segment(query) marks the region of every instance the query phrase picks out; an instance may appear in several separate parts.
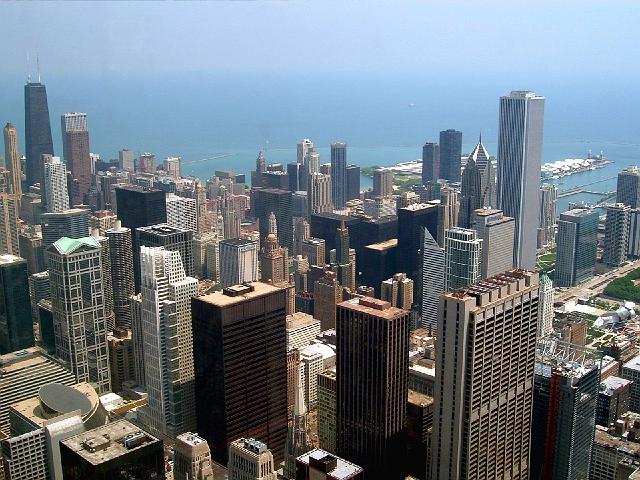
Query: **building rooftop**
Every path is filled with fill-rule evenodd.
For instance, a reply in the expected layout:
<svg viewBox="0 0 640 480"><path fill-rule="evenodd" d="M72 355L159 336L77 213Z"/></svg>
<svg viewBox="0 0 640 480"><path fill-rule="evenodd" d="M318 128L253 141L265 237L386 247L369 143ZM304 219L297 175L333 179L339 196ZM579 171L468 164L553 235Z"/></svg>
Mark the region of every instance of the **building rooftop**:
<svg viewBox="0 0 640 480"><path fill-rule="evenodd" d="M255 242L251 240L243 238L235 238L233 239L227 239L220 241L220 244L225 244L235 246L240 246L251 245L251 244L255 245Z"/></svg>
<svg viewBox="0 0 640 480"><path fill-rule="evenodd" d="M408 389L408 402L415 405L419 405L423 406L432 405L434 401L433 397L430 396L411 389Z"/></svg>
<svg viewBox="0 0 640 480"><path fill-rule="evenodd" d="M610 396L617 392L617 391L630 385L632 381L618 377L614 376L609 376L601 382L600 393Z"/></svg>
<svg viewBox="0 0 640 480"><path fill-rule="evenodd" d="M286 316L286 326L287 330L291 330L310 325L320 324L320 321L315 319L313 316L303 312L296 312L292 314Z"/></svg>
<svg viewBox="0 0 640 480"><path fill-rule="evenodd" d="M640 354L624 364L623 367L624 368L637 371L640 372Z"/></svg>
<svg viewBox="0 0 640 480"><path fill-rule="evenodd" d="M138 232L146 232L161 236L173 235L179 233L191 232L191 230L175 227L165 223L142 227L135 228Z"/></svg>
<svg viewBox="0 0 640 480"><path fill-rule="evenodd" d="M27 262L24 258L14 255L6 253L0 255L0 265L16 263L21 262Z"/></svg>
<svg viewBox="0 0 640 480"><path fill-rule="evenodd" d="M300 356L310 356L318 354L322 355L323 361L336 356L335 350L330 346L326 344L322 343L312 343L300 349Z"/></svg>
<svg viewBox="0 0 640 480"><path fill-rule="evenodd" d="M346 480L352 478L363 471L362 468L339 457L337 457L321 449L315 449L298 457L296 460L308 465L314 460L324 463L327 463L335 461L335 467L325 473L338 480Z"/></svg>
<svg viewBox="0 0 640 480"><path fill-rule="evenodd" d="M433 204L423 203L414 203L416 204L411 204L405 207L398 209L398 211L403 210L414 211L423 210L427 210L432 209L437 207L437 206Z"/></svg>
<svg viewBox="0 0 640 480"><path fill-rule="evenodd" d="M398 244L398 240L397 238L393 238L385 241L368 245L367 245L363 248L365 248L378 251L383 251L388 250L397 246Z"/></svg>
<svg viewBox="0 0 640 480"><path fill-rule="evenodd" d="M116 190L126 190L138 192L142 193L147 192L163 192L162 190L133 184L122 184L117 187L116 186ZM144 155L151 155L149 154L141 154Z"/></svg>
<svg viewBox="0 0 640 480"><path fill-rule="evenodd" d="M70 254L82 247L85 246L92 248L101 248L100 243L93 237L88 236L83 238L78 239L74 239L66 237L63 237L56 241L50 248L50 249L54 248L61 254L65 255Z"/></svg>
<svg viewBox="0 0 640 480"><path fill-rule="evenodd" d="M392 306L389 302L369 297L356 298L358 297L339 303L338 306L344 308L391 320L407 314L405 310Z"/></svg>
<svg viewBox="0 0 640 480"><path fill-rule="evenodd" d="M273 285L261 282L251 282L246 284L227 287L220 291L215 292L196 298L196 300L211 304L220 307L224 307L239 303L249 299L258 298L265 295L284 290Z"/></svg>
<svg viewBox="0 0 640 480"><path fill-rule="evenodd" d="M130 423L126 420L119 420L114 422L63 440L61 443L91 464L96 465L107 462L155 442L160 442L160 440Z"/></svg>

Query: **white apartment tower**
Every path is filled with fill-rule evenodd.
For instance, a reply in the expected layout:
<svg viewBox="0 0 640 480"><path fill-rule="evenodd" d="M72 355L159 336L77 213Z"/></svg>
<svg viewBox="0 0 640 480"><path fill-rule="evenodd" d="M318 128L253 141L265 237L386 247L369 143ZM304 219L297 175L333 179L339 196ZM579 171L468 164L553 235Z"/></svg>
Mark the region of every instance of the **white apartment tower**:
<svg viewBox="0 0 640 480"><path fill-rule="evenodd" d="M69 209L69 199L67 187L67 176L66 165L61 161L60 157L50 156L46 156L44 166L44 200L46 212L53 213L58 213L63 211Z"/></svg>
<svg viewBox="0 0 640 480"><path fill-rule="evenodd" d="M182 432L195 430L195 407L193 349L193 341L191 325L191 298L197 294L197 280L186 276L179 252L166 250L162 247L148 247L142 246L140 259L141 265L141 321L144 357L145 381L148 394L148 404L141 413L142 422L155 432L174 437Z"/></svg>
<svg viewBox="0 0 640 480"><path fill-rule="evenodd" d="M330 175L315 172L308 175L307 200L310 218L312 214L321 213L332 212L333 208L331 192L332 192L332 180Z"/></svg>
<svg viewBox="0 0 640 480"><path fill-rule="evenodd" d="M515 219L514 264L519 268L534 270L536 266L536 255L539 206L539 196L543 130L544 106L545 98L528 91L512 91L511 94L500 98L499 122L498 159L498 207L505 215Z"/></svg>
<svg viewBox="0 0 640 480"><path fill-rule="evenodd" d="M92 237L76 239L62 237L47 249L48 256L56 356L66 363L74 374L78 382L88 382L94 384L99 394L107 393L111 387L106 335L108 316L106 305L104 282L103 253L101 244Z"/></svg>
<svg viewBox="0 0 640 480"><path fill-rule="evenodd" d="M258 251L257 244L250 240L236 238L223 240L219 244L219 256L221 265L220 272L220 283L225 287L258 280Z"/></svg>
<svg viewBox="0 0 640 480"><path fill-rule="evenodd" d="M189 198L180 196L173 194L168 194L166 198L166 203L167 223L174 227L191 230L195 233L198 229L197 202L195 198Z"/></svg>
<svg viewBox="0 0 640 480"><path fill-rule="evenodd" d="M482 255L481 278L487 278L513 268L513 246L514 240L515 222L513 218L506 217L501 210L486 208L482 208L474 211L471 216L471 229L477 230L478 238L482 240Z"/></svg>
<svg viewBox="0 0 640 480"><path fill-rule="evenodd" d="M424 241L423 244L422 286L421 311L421 318L422 328L435 330L437 324L439 296L445 292L445 255L444 251L432 236L427 228L423 228Z"/></svg>
<svg viewBox="0 0 640 480"><path fill-rule="evenodd" d="M483 241L479 238L475 230L456 227L445 231L445 291L450 291L458 289L473 283L481 278L481 272Z"/></svg>

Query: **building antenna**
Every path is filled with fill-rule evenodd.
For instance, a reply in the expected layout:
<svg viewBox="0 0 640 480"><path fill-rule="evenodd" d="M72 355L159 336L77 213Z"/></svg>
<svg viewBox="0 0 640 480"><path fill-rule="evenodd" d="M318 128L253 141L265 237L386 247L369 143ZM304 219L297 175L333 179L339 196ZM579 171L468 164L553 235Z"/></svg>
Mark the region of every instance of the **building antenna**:
<svg viewBox="0 0 640 480"><path fill-rule="evenodd" d="M30 58L28 50L27 53L27 75L28 83L31 83L30 64Z"/></svg>
<svg viewBox="0 0 640 480"><path fill-rule="evenodd" d="M39 57L37 53L36 57L37 65L38 83L41 83L41 79L39 65Z"/></svg>

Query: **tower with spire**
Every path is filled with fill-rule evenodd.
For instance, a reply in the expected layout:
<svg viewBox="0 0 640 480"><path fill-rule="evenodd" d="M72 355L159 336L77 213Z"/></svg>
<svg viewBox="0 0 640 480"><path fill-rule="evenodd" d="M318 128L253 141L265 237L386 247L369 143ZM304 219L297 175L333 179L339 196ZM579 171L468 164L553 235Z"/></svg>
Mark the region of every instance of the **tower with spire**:
<svg viewBox="0 0 640 480"><path fill-rule="evenodd" d="M284 477L290 480L295 480L296 476L296 458L312 450L310 428L308 416L305 404L304 393L301 382L299 373L296 377L296 395L295 399L293 419L290 423L288 433L285 451Z"/></svg>
<svg viewBox="0 0 640 480"><path fill-rule="evenodd" d="M332 269L337 273L339 283L343 286L348 288L352 291L355 291L355 254L350 248L350 242L349 231L344 221L342 221L337 231L335 259L335 264Z"/></svg>
<svg viewBox="0 0 640 480"><path fill-rule="evenodd" d="M488 153L482 142L481 134L480 133L479 141L469 156L462 175L461 195L462 195L460 211L459 225L464 228L471 228L470 224L473 211L480 208L496 206L496 178L495 169Z"/></svg>

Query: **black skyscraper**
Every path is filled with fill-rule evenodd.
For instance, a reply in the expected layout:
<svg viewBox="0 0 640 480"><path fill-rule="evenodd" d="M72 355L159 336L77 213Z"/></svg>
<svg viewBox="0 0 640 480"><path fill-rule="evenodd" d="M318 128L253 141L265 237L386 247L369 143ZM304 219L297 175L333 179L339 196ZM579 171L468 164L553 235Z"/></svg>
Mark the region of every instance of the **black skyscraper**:
<svg viewBox="0 0 640 480"><path fill-rule="evenodd" d="M459 182L461 179L461 166L462 144L462 132L451 129L440 132L440 168L439 177L454 182Z"/></svg>
<svg viewBox="0 0 640 480"><path fill-rule="evenodd" d="M256 199L255 204L255 216L259 220L260 232L260 238L263 242L269 232L269 216L273 212L276 218L278 240L281 246L288 248L290 253L292 253L293 236L292 197L292 191L277 189L255 190Z"/></svg>
<svg viewBox="0 0 640 480"><path fill-rule="evenodd" d="M422 155L422 184L425 185L429 182L435 181L439 178L440 172L440 148L438 144L428 142L423 146Z"/></svg>
<svg viewBox="0 0 640 480"><path fill-rule="evenodd" d="M360 166L356 165L348 165L346 169L347 181L347 200L359 199L360 194L360 174L361 176Z"/></svg>
<svg viewBox="0 0 640 480"><path fill-rule="evenodd" d="M26 180L28 186L37 183L43 184L43 173L42 154L54 154L48 107L46 89L45 85L39 82L35 83L30 82L25 85L24 91L25 99L25 152L27 160L26 167Z"/></svg>
<svg viewBox="0 0 640 480"><path fill-rule="evenodd" d="M339 142L331 145L331 166L332 188L332 198L335 209L344 209L345 207L347 191L347 144Z"/></svg>

